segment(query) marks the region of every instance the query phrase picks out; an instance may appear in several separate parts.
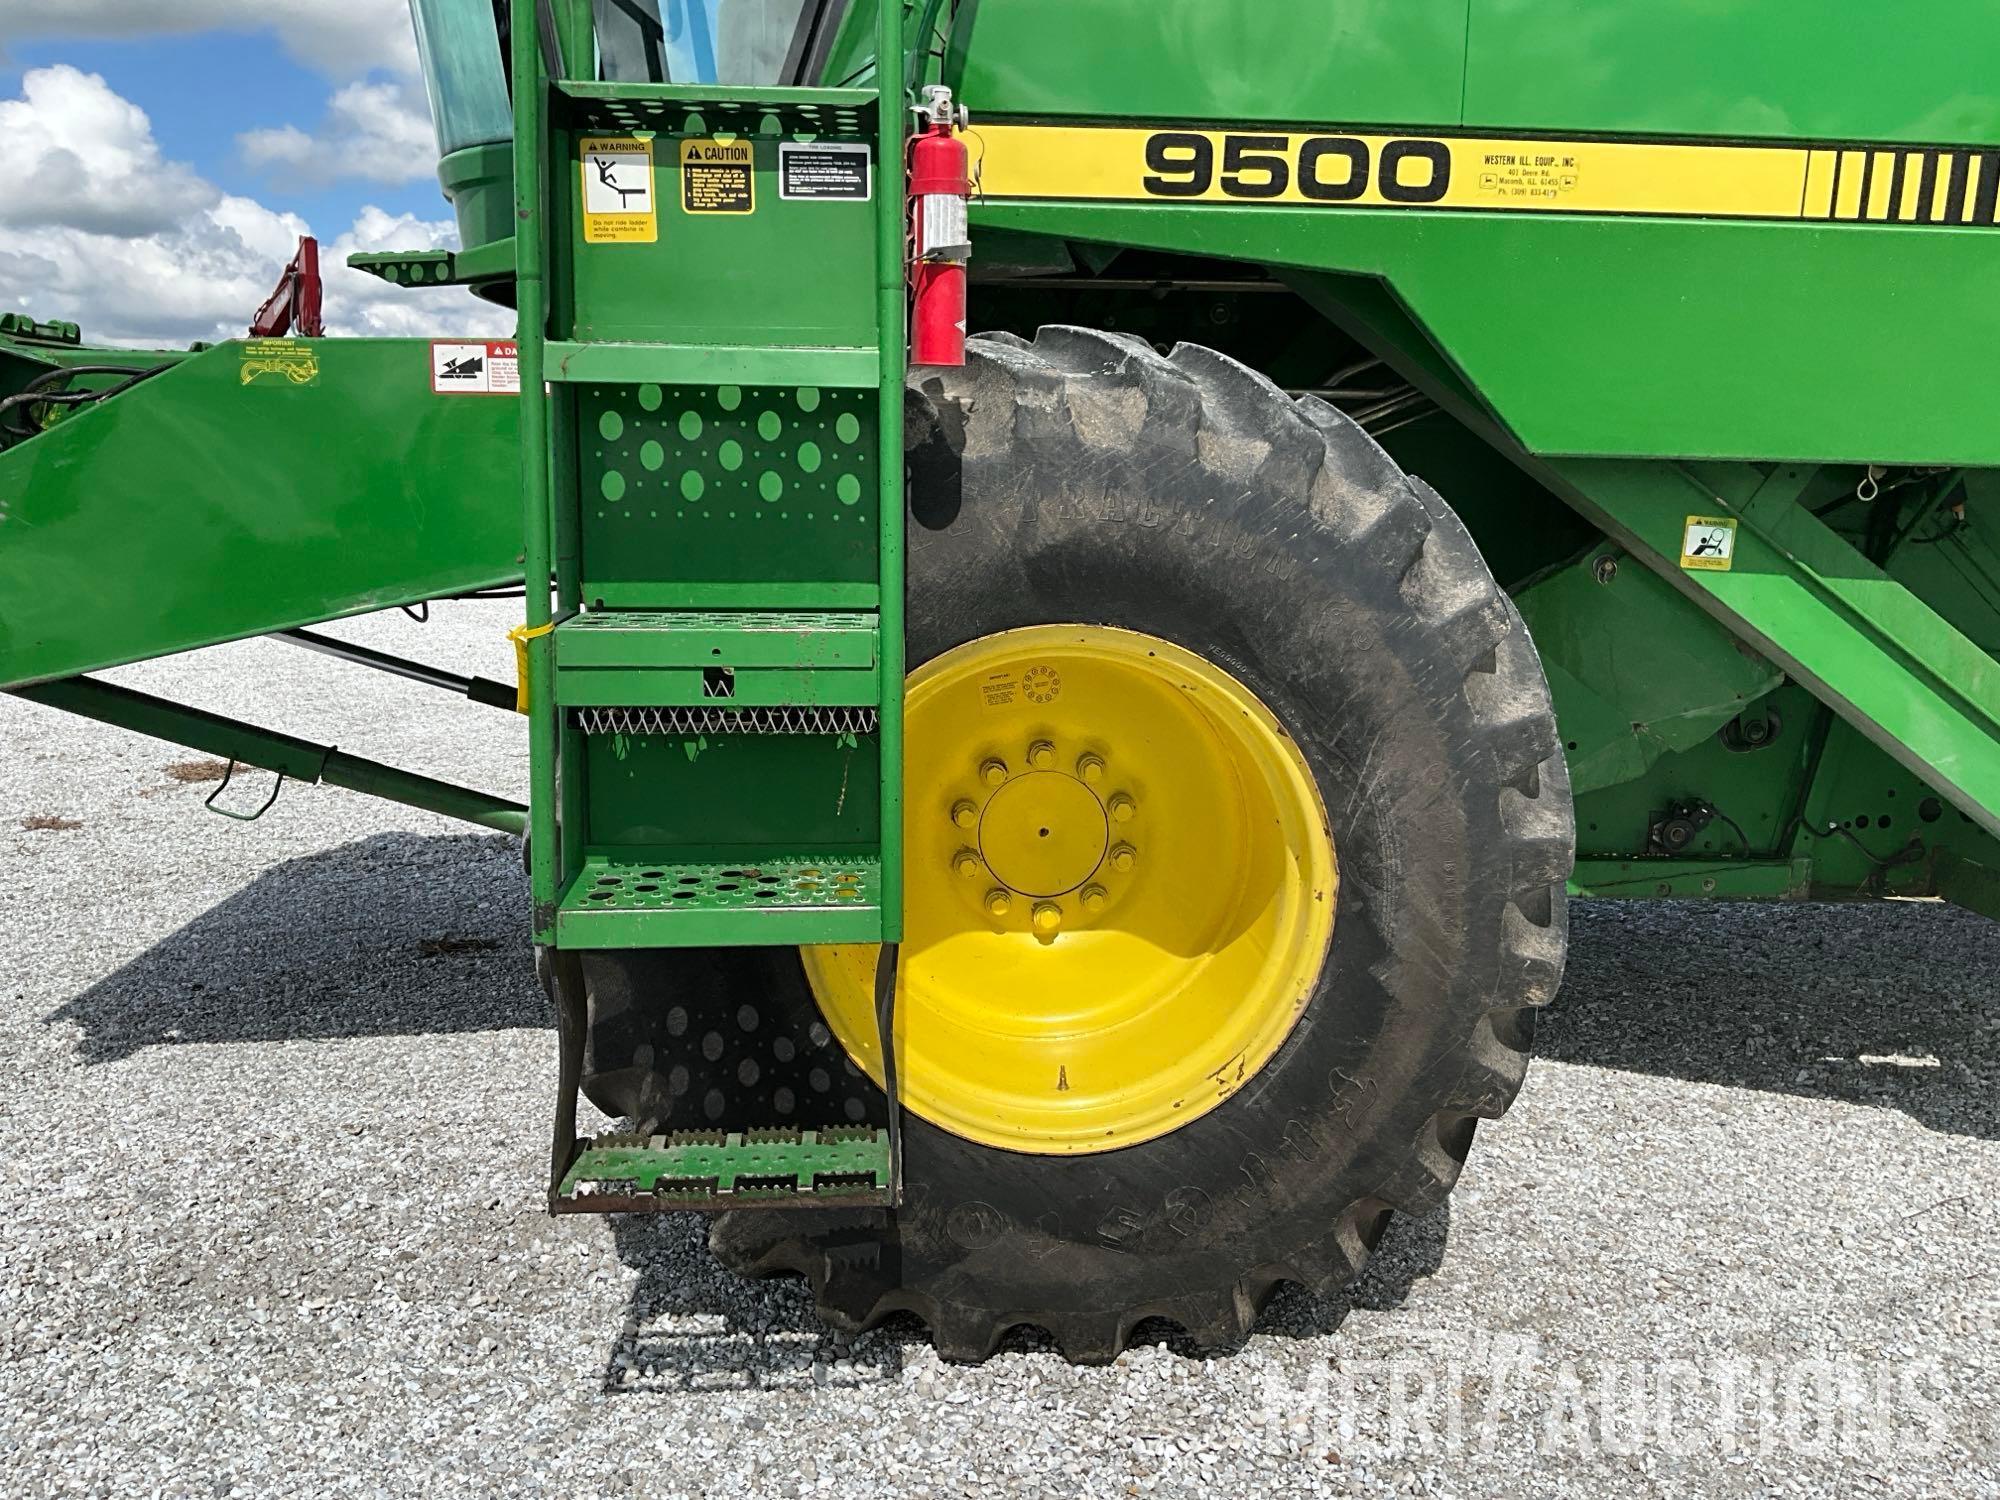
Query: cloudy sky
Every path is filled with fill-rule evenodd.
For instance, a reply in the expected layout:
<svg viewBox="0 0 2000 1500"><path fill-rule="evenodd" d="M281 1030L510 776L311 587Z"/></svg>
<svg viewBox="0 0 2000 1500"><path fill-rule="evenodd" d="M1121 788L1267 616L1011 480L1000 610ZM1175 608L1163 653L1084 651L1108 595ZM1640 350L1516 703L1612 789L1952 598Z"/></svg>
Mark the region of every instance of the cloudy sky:
<svg viewBox="0 0 2000 1500"><path fill-rule="evenodd" d="M436 150L420 83L406 0L0 0L0 309L80 322L91 342L179 346L195 340L240 336L305 232L321 238L330 333L396 335L511 332L511 317L458 291L405 292L344 268L350 251L456 246L455 231L436 182Z"/></svg>

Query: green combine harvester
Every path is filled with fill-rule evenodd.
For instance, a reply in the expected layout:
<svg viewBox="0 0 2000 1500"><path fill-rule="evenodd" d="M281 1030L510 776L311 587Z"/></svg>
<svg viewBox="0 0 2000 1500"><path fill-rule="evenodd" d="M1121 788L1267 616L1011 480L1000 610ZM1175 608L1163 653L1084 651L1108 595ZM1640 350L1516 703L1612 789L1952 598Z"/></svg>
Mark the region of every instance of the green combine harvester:
<svg viewBox="0 0 2000 1500"><path fill-rule="evenodd" d="M1334 1293L1355 1277L1393 1215L1430 1212L1522 1082L1537 1014L1561 983L1569 895L1781 900L1931 897L2000 912L2000 18L1985 0L1933 0L1918 26L1856 1L1304 0L413 0L462 249L356 259L398 285L463 287L519 312L515 341L318 338L315 260L303 254L249 339L177 354L89 348L75 326L0 319L0 683L26 699L302 782L329 782L526 836L533 944L561 1037L549 1206L564 1212L711 1211L715 1253L745 1273L802 1272L837 1326L918 1313L947 1357L981 1359L1016 1324L1044 1326L1072 1360L1107 1361L1152 1316L1226 1347L1283 1280ZM278 632L529 715L532 801L519 805L101 682L101 668ZM527 583L519 684L471 681L312 635L320 621ZM580 1097L620 1132L579 1138Z"/></svg>

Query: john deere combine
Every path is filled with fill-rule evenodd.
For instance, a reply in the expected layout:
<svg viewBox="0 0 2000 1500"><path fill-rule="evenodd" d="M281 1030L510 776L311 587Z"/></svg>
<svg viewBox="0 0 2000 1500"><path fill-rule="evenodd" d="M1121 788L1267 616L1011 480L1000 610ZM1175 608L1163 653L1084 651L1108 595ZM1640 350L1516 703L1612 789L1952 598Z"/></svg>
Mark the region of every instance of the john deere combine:
<svg viewBox="0 0 2000 1500"><path fill-rule="evenodd" d="M1278 7L1196 0L414 0L462 250L362 259L393 282L463 286L520 312L510 343L283 337L314 300L303 261L252 340L178 354L86 349L74 326L0 324L0 682L28 699L304 781L325 780L527 835L534 946L561 1024L550 1204L557 1212L719 1211L711 1243L744 1272L801 1271L839 1325L916 1311L949 1356L979 1358L1015 1323L1045 1325L1073 1359L1107 1360L1150 1315L1226 1345L1283 1279L1335 1291L1356 1274L1393 1213L1431 1210L1521 1083L1536 1013L1560 984L1567 895L1805 899L1933 896L2000 913L2000 148L1999 17L1981 0L1937 0L1908 25L1856 0L1722 5L1681 0L1304 0ZM329 644L532 717L529 808L99 683L97 668L526 580L519 691ZM579 1094L619 1122L618 1135L577 1138Z"/></svg>

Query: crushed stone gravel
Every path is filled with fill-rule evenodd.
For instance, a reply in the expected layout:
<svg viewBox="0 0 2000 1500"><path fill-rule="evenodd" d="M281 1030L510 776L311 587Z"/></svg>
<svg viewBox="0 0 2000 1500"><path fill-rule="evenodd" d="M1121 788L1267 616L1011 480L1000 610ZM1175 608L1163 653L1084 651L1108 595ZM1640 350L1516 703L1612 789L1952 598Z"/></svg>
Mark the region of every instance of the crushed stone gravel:
<svg viewBox="0 0 2000 1500"><path fill-rule="evenodd" d="M184 750L0 699L0 1050L0 1469L8 1495L265 1496L2000 1495L2000 1208L2000 927L1930 903L1780 909L1682 903L1580 905L1568 988L1542 1026L1541 1057L1512 1116L1485 1129L1450 1207L1392 1230L1368 1275L1338 1304L1286 1290L1242 1350L1204 1355L1164 1330L1105 1369L1070 1368L1030 1329L977 1369L941 1364L913 1322L850 1339L822 1328L798 1282L740 1283L712 1263L693 1220L549 1220L539 1205L555 1054L524 938L524 886L515 842L333 789L292 787L252 826L203 814L213 783ZM519 720L267 640L110 672L111 679L517 797L526 796ZM461 671L507 678L513 604L442 605L427 627L391 612L328 631ZM226 794L253 808L270 787L254 774Z"/></svg>

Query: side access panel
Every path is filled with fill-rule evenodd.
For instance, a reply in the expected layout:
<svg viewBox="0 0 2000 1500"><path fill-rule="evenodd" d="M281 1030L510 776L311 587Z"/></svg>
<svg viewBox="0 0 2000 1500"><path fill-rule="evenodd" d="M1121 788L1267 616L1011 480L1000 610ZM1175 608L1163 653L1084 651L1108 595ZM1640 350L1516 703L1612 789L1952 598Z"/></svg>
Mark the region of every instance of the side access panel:
<svg viewBox="0 0 2000 1500"><path fill-rule="evenodd" d="M433 348L425 341L337 339L224 343L0 453L0 688L54 679L225 641L519 580L518 403L512 396L445 396L432 393Z"/></svg>

